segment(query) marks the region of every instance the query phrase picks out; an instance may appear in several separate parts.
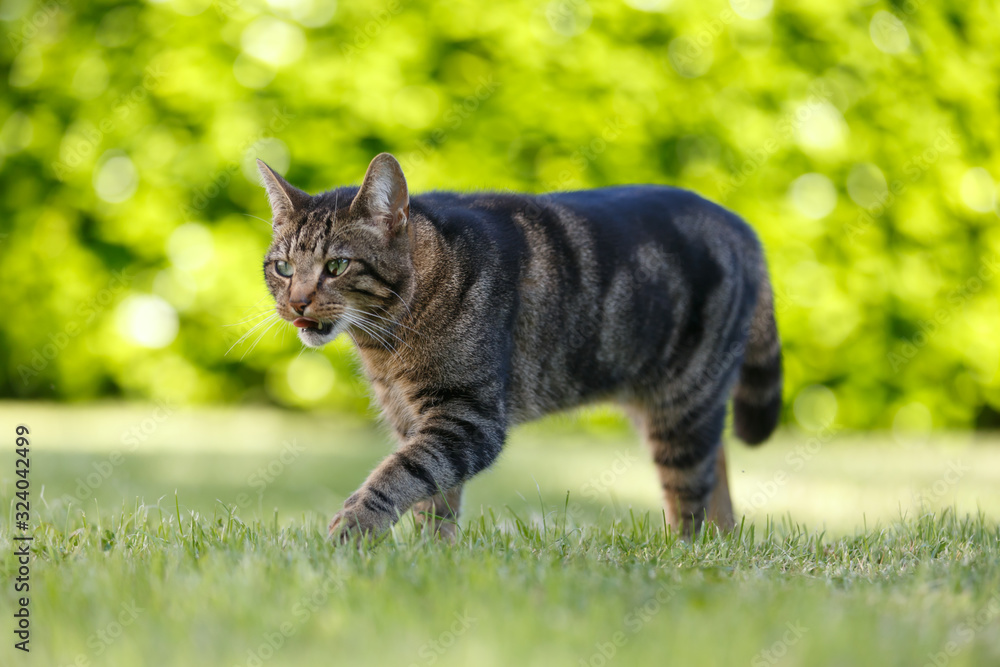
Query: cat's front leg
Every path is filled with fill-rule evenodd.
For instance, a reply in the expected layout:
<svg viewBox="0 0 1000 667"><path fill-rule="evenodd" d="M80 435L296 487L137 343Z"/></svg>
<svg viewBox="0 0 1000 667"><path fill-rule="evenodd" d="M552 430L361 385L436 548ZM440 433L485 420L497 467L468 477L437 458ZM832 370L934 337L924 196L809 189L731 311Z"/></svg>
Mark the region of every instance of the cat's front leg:
<svg viewBox="0 0 1000 667"><path fill-rule="evenodd" d="M335 515L330 525L330 536L342 542L375 536L389 528L402 514L419 501L457 487L492 463L501 451L506 430L499 421L469 416L467 404L461 416L444 416L428 421L396 452L381 463L357 492L348 498L342 510Z"/></svg>
<svg viewBox="0 0 1000 667"><path fill-rule="evenodd" d="M339 537L342 544L354 538L358 540L380 534L396 520L397 512L385 495L376 489L362 487L345 501L343 508L335 514L329 525L329 533L331 537Z"/></svg>

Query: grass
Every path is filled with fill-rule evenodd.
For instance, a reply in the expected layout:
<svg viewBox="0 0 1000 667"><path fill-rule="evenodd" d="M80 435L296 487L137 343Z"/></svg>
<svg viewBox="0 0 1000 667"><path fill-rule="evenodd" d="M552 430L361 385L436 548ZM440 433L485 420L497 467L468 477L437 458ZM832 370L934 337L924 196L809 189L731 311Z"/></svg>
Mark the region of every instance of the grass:
<svg viewBox="0 0 1000 667"><path fill-rule="evenodd" d="M8 625L0 655L2 665L590 665L1000 665L1000 529L994 519L1000 491L997 446L952 436L922 443L843 435L823 440L802 466L798 461L810 438L789 431L761 450L732 447L734 498L750 513L741 530L728 535L708 533L689 544L664 531L651 472L631 435L611 419L592 427L551 423L520 430L498 468L470 486L461 536L455 546L428 541L406 520L374 549L335 548L324 539L327 517L389 447L376 429L346 417L245 411L171 414L132 449L120 437L152 414L148 408L73 409L11 404L0 406L2 422L33 425L32 653L13 652ZM0 526L0 614L10 625L13 608L10 514ZM0 455L0 499L12 503L12 456ZM86 477L111 465L110 473L92 488ZM73 499L80 479L88 497Z"/></svg>

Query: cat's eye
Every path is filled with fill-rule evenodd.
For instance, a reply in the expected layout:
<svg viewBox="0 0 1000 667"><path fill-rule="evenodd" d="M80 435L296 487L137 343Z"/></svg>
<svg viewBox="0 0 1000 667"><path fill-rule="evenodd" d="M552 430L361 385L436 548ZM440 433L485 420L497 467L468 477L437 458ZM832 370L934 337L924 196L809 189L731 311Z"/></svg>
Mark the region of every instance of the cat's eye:
<svg viewBox="0 0 1000 667"><path fill-rule="evenodd" d="M276 272L280 275L284 277L289 277L293 275L294 271L294 267L289 263L285 261L281 260L277 260L274 265Z"/></svg>
<svg viewBox="0 0 1000 667"><path fill-rule="evenodd" d="M326 271L331 275L335 277L344 273L349 264L350 260L344 258L332 259L326 263Z"/></svg>

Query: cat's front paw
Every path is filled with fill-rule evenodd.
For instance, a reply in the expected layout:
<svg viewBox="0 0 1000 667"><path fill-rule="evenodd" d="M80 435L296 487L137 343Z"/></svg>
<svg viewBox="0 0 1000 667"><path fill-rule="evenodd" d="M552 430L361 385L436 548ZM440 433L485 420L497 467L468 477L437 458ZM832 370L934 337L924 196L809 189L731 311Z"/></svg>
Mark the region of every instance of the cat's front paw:
<svg viewBox="0 0 1000 667"><path fill-rule="evenodd" d="M334 515L329 525L329 534L330 538L343 544L351 542L359 543L364 540L373 538L385 531L392 522L393 517L387 513L373 508L371 502L366 503L363 498L366 493L362 490L354 494L346 500L343 509Z"/></svg>

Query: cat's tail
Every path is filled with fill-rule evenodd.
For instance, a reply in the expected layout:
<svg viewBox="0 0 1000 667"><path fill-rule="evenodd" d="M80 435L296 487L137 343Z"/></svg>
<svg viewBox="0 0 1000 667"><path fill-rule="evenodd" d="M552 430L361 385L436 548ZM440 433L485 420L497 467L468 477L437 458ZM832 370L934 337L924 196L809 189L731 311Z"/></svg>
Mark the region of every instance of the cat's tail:
<svg viewBox="0 0 1000 667"><path fill-rule="evenodd" d="M760 264L760 276L756 306L750 322L750 329L743 362L733 398L734 418L734 429L737 436L747 444L756 445L766 440L776 428L782 408L782 366L781 347L774 314L774 300L766 265L762 257Z"/></svg>

